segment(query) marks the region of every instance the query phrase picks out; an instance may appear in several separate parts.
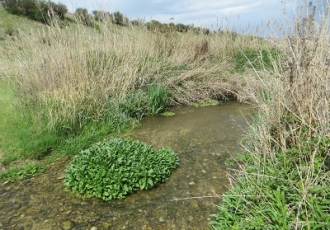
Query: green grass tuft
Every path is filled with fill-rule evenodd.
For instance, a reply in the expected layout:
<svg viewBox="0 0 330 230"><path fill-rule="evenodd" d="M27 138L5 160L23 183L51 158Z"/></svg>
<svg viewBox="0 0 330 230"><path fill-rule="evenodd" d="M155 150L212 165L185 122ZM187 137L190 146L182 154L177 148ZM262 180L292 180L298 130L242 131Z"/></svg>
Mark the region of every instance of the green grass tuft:
<svg viewBox="0 0 330 230"><path fill-rule="evenodd" d="M3 180L12 181L23 180L31 177L35 175L44 171L44 167L32 162L33 163L28 163L23 166L19 167L11 167L5 171L4 172L0 172L0 181Z"/></svg>

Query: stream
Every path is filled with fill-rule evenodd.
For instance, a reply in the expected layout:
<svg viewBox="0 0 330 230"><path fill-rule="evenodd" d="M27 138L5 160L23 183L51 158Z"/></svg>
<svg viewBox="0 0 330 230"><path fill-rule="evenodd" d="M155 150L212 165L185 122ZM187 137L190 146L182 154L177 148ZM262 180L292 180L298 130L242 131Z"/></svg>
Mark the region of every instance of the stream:
<svg viewBox="0 0 330 230"><path fill-rule="evenodd" d="M195 107L180 107L171 109L176 115L171 117L157 116L143 118L141 126L122 136L141 140L157 148L166 146L171 148L179 155L180 165L171 175L168 181L150 190L142 191L129 195L124 199L111 200L106 202L96 198L86 199L76 197L65 189L63 185L63 174L65 169L72 159L65 157L51 164L46 173L24 181L0 183L0 229L27 229L63 230L78 229L94 230L113 229L202 229L210 229L209 223L212 219L209 215L217 212L217 206L221 200L220 196L226 191L229 183L226 173L225 160L240 151L239 143L246 129L249 116L252 112L252 106L235 102L227 102L216 106L193 108Z"/></svg>

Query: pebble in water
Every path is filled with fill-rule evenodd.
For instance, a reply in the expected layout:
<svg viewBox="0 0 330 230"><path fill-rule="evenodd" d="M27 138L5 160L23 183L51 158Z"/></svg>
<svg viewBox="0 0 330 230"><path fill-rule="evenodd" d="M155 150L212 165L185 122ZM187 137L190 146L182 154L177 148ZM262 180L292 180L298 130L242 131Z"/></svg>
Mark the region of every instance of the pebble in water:
<svg viewBox="0 0 330 230"><path fill-rule="evenodd" d="M62 223L62 228L65 230L70 230L74 227L74 223L70 220L67 220Z"/></svg>

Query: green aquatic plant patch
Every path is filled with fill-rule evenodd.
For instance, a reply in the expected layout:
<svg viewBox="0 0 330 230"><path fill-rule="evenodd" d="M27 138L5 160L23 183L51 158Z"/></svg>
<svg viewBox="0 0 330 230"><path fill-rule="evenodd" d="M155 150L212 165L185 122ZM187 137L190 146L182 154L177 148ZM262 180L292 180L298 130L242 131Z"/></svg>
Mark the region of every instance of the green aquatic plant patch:
<svg viewBox="0 0 330 230"><path fill-rule="evenodd" d="M93 145L89 148L80 152L74 159L65 171L65 177L64 184L71 189L87 196L94 196L106 200L110 200L116 198L123 198L128 194L138 190L144 190L152 188L158 184L166 181L169 177L172 171L179 165L178 157L170 148L162 148L157 150L145 143L127 138L117 138L106 142L100 142Z"/></svg>
<svg viewBox="0 0 330 230"><path fill-rule="evenodd" d="M196 107L204 107L211 106L215 106L220 104L220 102L216 100L209 100L211 101L207 101L199 103L190 103L191 106Z"/></svg>
<svg viewBox="0 0 330 230"><path fill-rule="evenodd" d="M168 111L164 112L160 114L161 116L168 117L175 116L175 113L173 112Z"/></svg>

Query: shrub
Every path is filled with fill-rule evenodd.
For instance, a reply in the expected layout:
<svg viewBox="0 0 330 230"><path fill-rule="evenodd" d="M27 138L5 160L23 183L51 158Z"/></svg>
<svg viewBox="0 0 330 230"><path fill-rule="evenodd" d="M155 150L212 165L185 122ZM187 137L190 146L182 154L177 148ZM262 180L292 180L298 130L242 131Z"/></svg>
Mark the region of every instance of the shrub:
<svg viewBox="0 0 330 230"><path fill-rule="evenodd" d="M23 6L23 1L7 0L5 0L1 3L5 9L10 13L18 15L23 15L25 14L25 10Z"/></svg>
<svg viewBox="0 0 330 230"><path fill-rule="evenodd" d="M68 11L67 7L66 6L66 5L60 3L56 4L52 3L51 6L52 6L54 11L56 15L58 15L60 19L64 19L65 16Z"/></svg>
<svg viewBox="0 0 330 230"><path fill-rule="evenodd" d="M106 200L110 200L116 198L123 198L128 194L138 190L145 190L167 180L172 170L176 168L178 164L178 157L171 149L167 148L156 150L150 146L137 140L116 138L107 142L101 142L93 145L89 148L80 152L68 167L65 172L65 179L64 184L73 190L88 196L94 196Z"/></svg>
<svg viewBox="0 0 330 230"><path fill-rule="evenodd" d="M52 17L56 16L60 19L63 19L65 15L68 11L67 7L63 4L57 4L53 2L49 1L29 0L4 0L2 3L3 6L9 13L27 17L33 20L39 21L45 23L49 23Z"/></svg>
<svg viewBox="0 0 330 230"><path fill-rule="evenodd" d="M177 24L176 25L176 30L179 32L187 32L189 26L185 25L181 23Z"/></svg>
<svg viewBox="0 0 330 230"><path fill-rule="evenodd" d="M118 11L116 13L115 11L112 15L111 13L112 19L112 20L115 24L120 25L124 25L124 18L123 14Z"/></svg>
<svg viewBox="0 0 330 230"><path fill-rule="evenodd" d="M109 12L103 11L99 11L95 10L92 12L94 16L94 18L97 22L98 21L107 22L111 21L111 16Z"/></svg>
<svg viewBox="0 0 330 230"><path fill-rule="evenodd" d="M75 16L77 20L81 23L86 26L91 26L91 27L93 26L92 17L88 12L89 11L85 8L77 8L75 12Z"/></svg>
<svg viewBox="0 0 330 230"><path fill-rule="evenodd" d="M18 35L18 30L16 30L13 24L10 20L4 20L4 29L5 27L4 33L7 35L11 36Z"/></svg>

